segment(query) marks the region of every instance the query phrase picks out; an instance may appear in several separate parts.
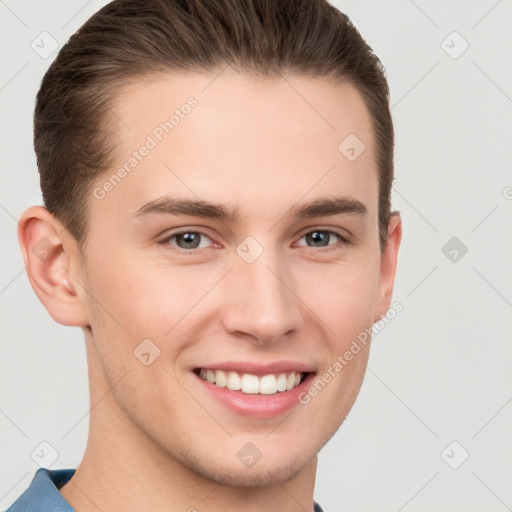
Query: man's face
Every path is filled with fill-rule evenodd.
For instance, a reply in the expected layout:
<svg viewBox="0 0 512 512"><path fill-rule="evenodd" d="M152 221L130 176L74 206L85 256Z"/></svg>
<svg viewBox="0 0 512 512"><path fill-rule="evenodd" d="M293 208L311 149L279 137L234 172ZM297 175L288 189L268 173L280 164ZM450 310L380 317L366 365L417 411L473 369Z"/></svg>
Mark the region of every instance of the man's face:
<svg viewBox="0 0 512 512"><path fill-rule="evenodd" d="M322 79L295 77L261 80L240 75L228 69L218 76L204 74L170 75L131 84L112 106L113 139L118 157L117 163L95 183L89 202L88 236L82 281L89 294L85 300L94 343L87 346L98 385L104 377L110 395L112 430L136 443L143 439L160 448L160 453L218 482L249 486L287 480L303 470L345 419L360 389L368 357L368 343L341 369L335 364L361 332L372 325L390 304L382 299L381 259L378 234L378 183L372 121L359 93L350 85L334 85ZM211 203L235 215L220 217L214 208L171 210L163 198ZM322 200L339 200L335 214L320 211L298 216L289 210ZM307 391L329 368L332 379L312 398ZM352 133L367 147L362 153L354 138L337 147ZM178 108L170 130L161 127ZM128 170L105 184L124 164Z"/></svg>

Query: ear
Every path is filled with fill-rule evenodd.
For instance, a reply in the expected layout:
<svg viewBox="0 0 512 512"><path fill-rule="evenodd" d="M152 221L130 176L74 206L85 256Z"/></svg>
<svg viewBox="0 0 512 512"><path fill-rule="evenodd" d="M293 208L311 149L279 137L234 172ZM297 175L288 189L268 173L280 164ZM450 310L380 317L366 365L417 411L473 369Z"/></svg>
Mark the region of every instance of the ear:
<svg viewBox="0 0 512 512"><path fill-rule="evenodd" d="M22 215L18 223L18 238L22 253L28 278L36 294L54 320L63 325L85 327L89 325L86 307L86 291L82 285L82 280L81 256L75 240L57 219L45 208L41 206L33 206L26 210Z"/></svg>
<svg viewBox="0 0 512 512"><path fill-rule="evenodd" d="M376 311L376 317L373 322L376 322L384 316L390 307L391 303L396 271L398 254L402 235L402 224L400 214L394 211L391 216L388 227L387 242L381 254L381 258Z"/></svg>

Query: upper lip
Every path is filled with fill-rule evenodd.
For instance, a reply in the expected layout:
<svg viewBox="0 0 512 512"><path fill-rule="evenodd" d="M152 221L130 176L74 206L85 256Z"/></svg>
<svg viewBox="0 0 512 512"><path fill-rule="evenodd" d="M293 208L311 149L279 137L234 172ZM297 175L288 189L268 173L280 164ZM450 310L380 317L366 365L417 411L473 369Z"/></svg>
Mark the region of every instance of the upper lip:
<svg viewBox="0 0 512 512"><path fill-rule="evenodd" d="M314 367L305 363L290 361L278 361L264 364L251 361L231 361L227 362L209 363L208 364L197 366L196 369L214 370L233 371L240 373L246 373L261 376L269 374L276 374L296 371L294 372L306 373L315 371Z"/></svg>

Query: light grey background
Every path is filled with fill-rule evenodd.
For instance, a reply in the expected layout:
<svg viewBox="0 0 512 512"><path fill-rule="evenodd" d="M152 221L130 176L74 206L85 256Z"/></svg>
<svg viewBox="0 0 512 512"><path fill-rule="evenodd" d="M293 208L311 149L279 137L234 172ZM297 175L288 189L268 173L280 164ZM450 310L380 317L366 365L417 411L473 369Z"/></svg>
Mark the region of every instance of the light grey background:
<svg viewBox="0 0 512 512"><path fill-rule="evenodd" d="M321 453L315 498L329 511L503 511L512 508L512 339L512 175L511 171L512 135L512 3L508 1L347 0L333 3L351 17L385 65L390 83L396 135L396 181L393 194L394 207L402 212L404 231L394 298L405 308L374 340L367 374L359 398L341 429ZM16 222L25 207L42 203L31 136L34 99L42 77L55 54L44 60L30 46L34 40L42 46L40 32L47 31L61 46L76 29L105 2L78 0L62 2L1 0L0 5L2 62L0 79L2 179L0 192L1 258L0 295L1 307L0 508L5 510L29 484L38 466L30 454L45 440L59 452L52 469L78 467L87 440L89 403L85 351L81 329L59 326L50 318L28 283L16 236ZM459 247L442 248L454 236ZM466 452L470 457L457 469L450 468L461 463ZM469 250L462 257L461 242Z"/></svg>

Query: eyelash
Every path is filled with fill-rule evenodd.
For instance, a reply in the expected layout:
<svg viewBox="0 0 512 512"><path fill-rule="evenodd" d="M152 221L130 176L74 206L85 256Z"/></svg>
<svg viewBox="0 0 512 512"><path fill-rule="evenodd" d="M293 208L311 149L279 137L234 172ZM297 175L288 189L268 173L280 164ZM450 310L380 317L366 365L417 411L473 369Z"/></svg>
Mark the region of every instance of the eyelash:
<svg viewBox="0 0 512 512"><path fill-rule="evenodd" d="M325 229L317 228L319 229L314 229L307 232L302 235L299 240L300 240L309 234L316 232L328 233L328 234L337 236L340 240L338 243L328 245L325 248L321 247L317 248L308 246L300 246L307 247L314 250L315 249L319 252L328 252L337 249L339 244L349 244L350 240L337 231L330 229ZM192 233L201 235L211 240L211 238L204 232L197 230L188 230L184 230L172 233L158 242L164 246L172 244L168 243L174 238L180 235ZM192 255L205 248L181 249L175 245L173 250L174 250L180 254Z"/></svg>

